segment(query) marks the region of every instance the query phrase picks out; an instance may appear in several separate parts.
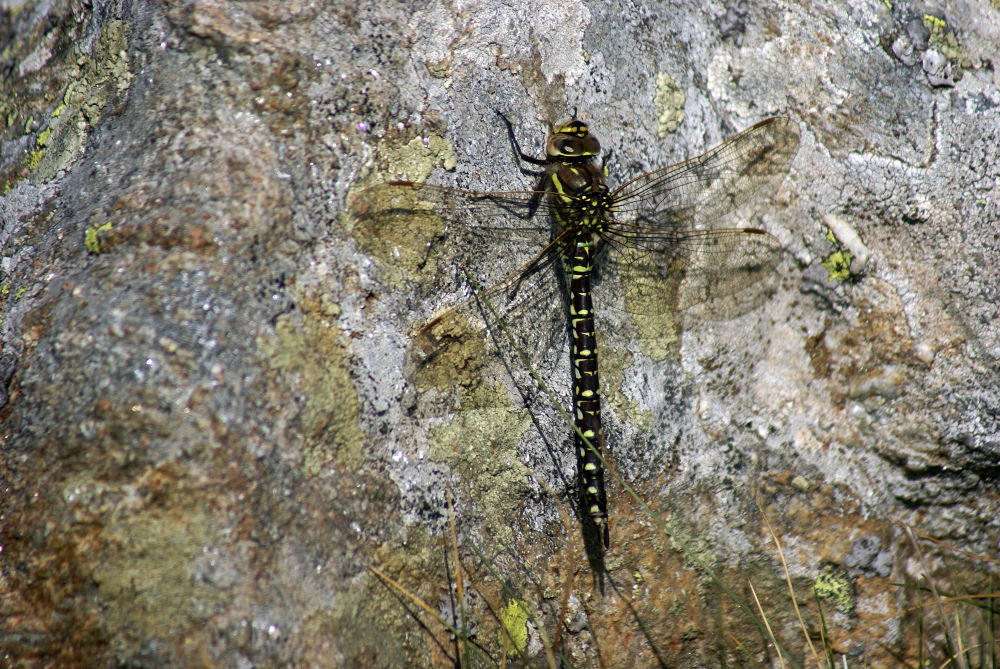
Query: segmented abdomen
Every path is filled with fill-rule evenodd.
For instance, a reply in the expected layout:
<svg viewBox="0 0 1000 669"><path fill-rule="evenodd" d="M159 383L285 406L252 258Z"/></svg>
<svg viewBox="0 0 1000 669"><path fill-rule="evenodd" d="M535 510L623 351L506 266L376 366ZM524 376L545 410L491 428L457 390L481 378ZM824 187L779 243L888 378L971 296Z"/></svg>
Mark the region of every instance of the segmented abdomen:
<svg viewBox="0 0 1000 669"><path fill-rule="evenodd" d="M594 317L591 287L593 244L587 235L580 237L575 243L572 256L568 259L567 269L570 280L570 310L573 339L571 359L574 372L575 438L585 511L602 530L605 545L608 541L606 525L607 507L602 460L599 454L603 444L600 413L600 394Z"/></svg>

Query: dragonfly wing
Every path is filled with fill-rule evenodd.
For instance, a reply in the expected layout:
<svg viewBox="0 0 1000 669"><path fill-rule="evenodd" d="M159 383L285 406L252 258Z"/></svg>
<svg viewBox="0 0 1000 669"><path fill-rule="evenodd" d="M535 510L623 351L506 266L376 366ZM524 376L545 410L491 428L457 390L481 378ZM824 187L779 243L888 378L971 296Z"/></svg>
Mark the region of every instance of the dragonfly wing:
<svg viewBox="0 0 1000 669"><path fill-rule="evenodd" d="M686 316L722 320L732 318L760 305L776 286L777 275L774 270L784 252L777 239L760 229L742 228L689 231L675 234L670 242L659 240L665 247L661 253L652 248L623 247L610 254L607 273L617 275L613 281L623 281L625 298L631 302L628 306L630 312L651 315L672 311L686 312Z"/></svg>
<svg viewBox="0 0 1000 669"><path fill-rule="evenodd" d="M485 290L443 312L415 331L409 358L410 370L420 390L433 387L449 395L458 387L462 396L461 403L468 408L481 404L474 394L484 379L483 368L506 369L506 374L514 378L521 392L533 393L538 386L531 376L532 370L544 379L552 378L553 368L563 360L568 341L566 305L554 266L548 264L510 288ZM489 378L499 378L494 372Z"/></svg>
<svg viewBox="0 0 1000 669"><path fill-rule="evenodd" d="M686 229L711 227L734 210L747 204L770 196L785 175L798 146L799 130L797 123L787 118L771 118L757 124L701 155L671 166L645 174L626 183L614 192L614 215L626 235L632 225L640 241L644 229Z"/></svg>
<svg viewBox="0 0 1000 669"><path fill-rule="evenodd" d="M765 120L700 156L635 178L614 192L614 219L604 239L609 249L604 274L623 289L627 309L633 317L679 311L692 318L730 319L759 305L773 290L777 279L773 271L781 257L782 249L777 239L757 228L719 228L733 211L772 195L786 173L799 143L798 124L784 117Z"/></svg>

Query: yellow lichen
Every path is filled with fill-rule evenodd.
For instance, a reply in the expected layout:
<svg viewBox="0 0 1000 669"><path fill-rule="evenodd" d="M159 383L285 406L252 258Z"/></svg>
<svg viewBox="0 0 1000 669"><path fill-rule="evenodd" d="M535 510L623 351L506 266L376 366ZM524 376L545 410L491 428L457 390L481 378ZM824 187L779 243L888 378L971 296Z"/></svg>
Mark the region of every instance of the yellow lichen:
<svg viewBox="0 0 1000 669"><path fill-rule="evenodd" d="M851 274L850 268L854 256L848 251L838 248L818 264L828 271L828 280L840 283L846 280ZM839 246L839 242L830 227L826 227L825 238L832 244Z"/></svg>
<svg viewBox="0 0 1000 669"><path fill-rule="evenodd" d="M945 28L946 22L942 19L929 14L924 14L922 18L925 26L929 30Z"/></svg>
<svg viewBox="0 0 1000 669"><path fill-rule="evenodd" d="M74 89L78 82L74 80L75 81L71 81L67 87L63 97L63 102L59 109L61 110L64 107L70 104L71 98L72 93Z"/></svg>
<svg viewBox="0 0 1000 669"><path fill-rule="evenodd" d="M103 232L109 232L112 228L112 223L109 221L102 224L94 224L89 227L85 233L85 247L92 253L99 254L109 249L102 249L99 235Z"/></svg>
<svg viewBox="0 0 1000 669"><path fill-rule="evenodd" d="M529 618L528 610L524 602L512 597L500 611L500 619L502 626L500 633L500 643L506 648L512 648L519 654L524 652L527 646L529 636L527 625Z"/></svg>
<svg viewBox="0 0 1000 669"><path fill-rule="evenodd" d="M847 574L843 570L828 564L823 568L814 581L814 591L817 597L831 600L839 611L846 614L853 612L856 602L856 596L853 584Z"/></svg>
<svg viewBox="0 0 1000 669"><path fill-rule="evenodd" d="M27 164L28 168L33 170L37 168L41 161L44 156L44 149L36 149L29 154Z"/></svg>
<svg viewBox="0 0 1000 669"><path fill-rule="evenodd" d="M820 265L828 271L828 278L830 281L843 282L850 276L850 267L853 257L850 252L839 250L829 255L827 258L820 262Z"/></svg>
<svg viewBox="0 0 1000 669"><path fill-rule="evenodd" d="M923 14L922 19L923 24L928 33L928 43L938 51L943 56L963 69L968 69L972 68L972 62L968 55L958 42L954 32L947 29L947 24L945 20L930 14Z"/></svg>

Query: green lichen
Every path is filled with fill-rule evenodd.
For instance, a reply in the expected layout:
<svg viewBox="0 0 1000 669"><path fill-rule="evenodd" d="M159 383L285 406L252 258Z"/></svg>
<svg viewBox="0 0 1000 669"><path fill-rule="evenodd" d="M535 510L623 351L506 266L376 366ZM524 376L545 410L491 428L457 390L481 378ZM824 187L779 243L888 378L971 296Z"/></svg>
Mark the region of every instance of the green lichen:
<svg viewBox="0 0 1000 669"><path fill-rule="evenodd" d="M72 74L75 78L68 84L59 105L49 114L49 126L37 137L37 148L28 155L26 162L31 171L37 171L32 179L42 182L50 179L73 163L81 155L89 129L99 121L106 105L113 96L123 94L130 84L133 76L127 54L127 25L116 19L105 24L92 53L68 58L73 65ZM35 122L33 116L25 123L25 131L30 133Z"/></svg>
<svg viewBox="0 0 1000 669"><path fill-rule="evenodd" d="M223 604L224 593L202 585L192 575L197 561L203 558L204 547L216 543L211 528L219 511L192 500L192 508L154 508L131 514L115 514L88 549L89 563L93 565L93 578L102 600L102 620L112 635L110 641L112 651L120 658L133 657L143 639L183 638L193 629L208 621L215 606Z"/></svg>
<svg viewBox="0 0 1000 669"><path fill-rule="evenodd" d="M356 601L341 602L342 598L336 600L337 607L354 626L358 619L370 619L377 631L381 630L381 642L384 646L387 639L393 640L386 649L387 654L406 652L409 656L408 661L394 661L390 659L376 664L380 666L428 666L427 645L436 644L436 638L426 634L414 634L411 602L415 603L411 596L431 608L453 582L454 574L447 565L441 537L436 535L432 536L423 525L408 525L405 537L400 541L384 542L375 547L372 565L399 582L410 593L404 596L377 576L373 576L363 598ZM371 666L370 645L368 653L356 662L340 662L339 666ZM486 619L486 615L467 610L467 621ZM329 664L328 649L321 662L306 665ZM339 635L331 638L347 639L352 637Z"/></svg>
<svg viewBox="0 0 1000 669"><path fill-rule="evenodd" d="M426 651L409 649L416 656L406 657L407 643L387 643L387 640L411 639L412 619L407 614L408 608L401 605L393 590L380 583L371 588L353 582L349 587L339 588L330 608L309 608L310 613L302 620L302 632L298 637L302 644L295 665L306 667L338 666L351 667L372 666L372 649L377 649L377 666L390 667L419 666L421 659L426 659ZM336 640L336 662L332 662L331 640ZM414 563L417 569L425 565Z"/></svg>
<svg viewBox="0 0 1000 669"><path fill-rule="evenodd" d="M0 286L0 297L5 298L9 296L10 292L10 284L5 282L1 288Z"/></svg>
<svg viewBox="0 0 1000 669"><path fill-rule="evenodd" d="M493 388L493 406L463 409L445 423L430 430L428 437L430 446L429 458L445 463L465 481L466 492L484 513L489 535L501 545L510 545L513 539L512 527L509 521L511 511L521 504L528 489L528 472L520 462L517 448L522 434L533 426L528 410L510 408L510 400L502 385L486 385Z"/></svg>
<svg viewBox="0 0 1000 669"><path fill-rule="evenodd" d="M305 298L300 305L303 316L301 320L283 316L277 320L274 336L263 336L258 339L258 348L275 372L275 376L294 388L299 399L295 412L289 422L289 429L303 440L303 467L308 474L315 475L335 463L354 470L363 463L366 441L359 422L361 412L360 405L349 371L350 352L341 333L324 314L320 302Z"/></svg>
<svg viewBox="0 0 1000 669"><path fill-rule="evenodd" d="M412 352L416 366L413 380L418 391L422 393L434 389L446 393L456 390L461 394L461 404L467 408L497 405L492 388L485 384L483 370L486 354L483 332L478 330L459 313L452 311L430 326L417 332L414 336Z"/></svg>
<svg viewBox="0 0 1000 669"><path fill-rule="evenodd" d="M112 231L112 222L109 221L102 224L94 224L88 227L85 233L85 246L92 254L100 254L111 249L102 248L100 237L101 233Z"/></svg>
<svg viewBox="0 0 1000 669"><path fill-rule="evenodd" d="M671 75L665 72L659 72L656 77L654 102L658 115L657 137L662 140L669 134L675 131L682 121L684 116L685 92Z"/></svg>
<svg viewBox="0 0 1000 669"><path fill-rule="evenodd" d="M17 290L17 291L14 296L14 300L19 300L25 293L27 290L27 286L24 286Z"/></svg>
<svg viewBox="0 0 1000 669"><path fill-rule="evenodd" d="M627 286L626 297L626 308L635 325L643 353L655 361L663 360L675 349L678 342L677 325L672 307L678 303L682 277L675 273L662 278L654 276L637 267L634 271L628 266L622 274L622 285Z"/></svg>
<svg viewBox="0 0 1000 669"><path fill-rule="evenodd" d="M382 281L394 290L404 290L414 282L420 283L422 275L433 278L438 270L433 255L428 255L427 250L434 240L443 233L444 225L433 203L421 201L419 193L385 184L349 194L348 199L352 204L345 220L345 227L365 254L377 261L383 273ZM425 288L419 295L426 298L430 288Z"/></svg>
<svg viewBox="0 0 1000 669"><path fill-rule="evenodd" d="M844 570L833 565L825 565L815 579L813 586L814 591L817 597L830 600L838 610L847 615L853 614L856 604L856 596L854 584Z"/></svg>
<svg viewBox="0 0 1000 669"><path fill-rule="evenodd" d="M344 226L365 253L377 260L384 273L383 280L393 290L401 290L414 281L420 282L420 276L434 277L438 271L433 257L428 257L427 250L432 241L443 232L444 227L434 203L422 201L418 192L382 185L350 192L347 197L351 205L345 215ZM424 181L437 166L453 170L457 162L453 148L445 137L432 133L414 138L402 145L388 139L379 142L376 152L383 167L378 170L383 176L374 177L378 181L402 177L419 182ZM420 296L427 296L426 287Z"/></svg>
<svg viewBox="0 0 1000 669"><path fill-rule="evenodd" d="M513 648L517 654L523 653L527 647L529 636L527 624L530 618L526 603L515 598L510 598L506 605L501 608L500 617L502 628L499 632L499 641L504 648Z"/></svg>
<svg viewBox="0 0 1000 669"><path fill-rule="evenodd" d="M623 385L625 371L634 361L633 355L625 350L612 349L607 343L607 339L602 333L598 332L599 367L602 396L607 399L607 404L615 409L619 416L623 417L628 423L642 430L648 431L652 429L655 419L654 413L641 408L638 403L628 398L621 389Z"/></svg>
<svg viewBox="0 0 1000 669"><path fill-rule="evenodd" d="M11 20L15 18L25 9L32 7L30 3L26 2L18 3L13 3L9 2L4 4L4 12L7 13L7 20Z"/></svg>
<svg viewBox="0 0 1000 669"><path fill-rule="evenodd" d="M421 182L427 178L435 167L440 166L447 170L453 170L457 164L457 159L452 146L446 138L438 134L430 133L426 135L415 137L405 144L401 146L385 142L381 143L377 152L386 162L388 174L401 175L410 180Z"/></svg>
<svg viewBox="0 0 1000 669"><path fill-rule="evenodd" d="M439 79L445 79L451 75L451 70L452 58L443 58L437 61L425 61L425 65L429 73L433 77Z"/></svg>

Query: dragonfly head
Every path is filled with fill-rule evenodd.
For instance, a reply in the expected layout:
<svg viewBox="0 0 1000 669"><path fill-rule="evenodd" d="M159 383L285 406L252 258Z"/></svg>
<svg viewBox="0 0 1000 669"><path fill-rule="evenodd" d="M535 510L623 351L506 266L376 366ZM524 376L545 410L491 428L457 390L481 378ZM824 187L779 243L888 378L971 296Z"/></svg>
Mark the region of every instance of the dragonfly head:
<svg viewBox="0 0 1000 669"><path fill-rule="evenodd" d="M583 122L575 119L555 127L550 134L546 146L546 159L552 162L566 163L590 162L600 153L600 143L589 131L588 126Z"/></svg>

